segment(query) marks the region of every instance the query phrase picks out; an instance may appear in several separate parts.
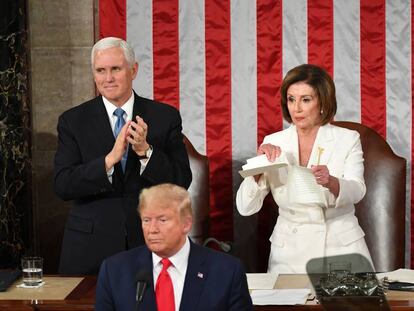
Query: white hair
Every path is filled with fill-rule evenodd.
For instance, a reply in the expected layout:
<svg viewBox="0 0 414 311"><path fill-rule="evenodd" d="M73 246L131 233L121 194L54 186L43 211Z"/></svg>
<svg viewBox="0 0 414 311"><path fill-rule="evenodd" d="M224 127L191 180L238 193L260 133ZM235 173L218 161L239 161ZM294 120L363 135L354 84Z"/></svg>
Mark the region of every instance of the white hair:
<svg viewBox="0 0 414 311"><path fill-rule="evenodd" d="M115 47L120 47L122 50L124 54L126 60L131 67L136 63L134 50L133 49L125 40L115 37L106 37L96 42L92 49L91 54L91 61L92 69L94 66L94 60L95 56L98 51L107 49Z"/></svg>

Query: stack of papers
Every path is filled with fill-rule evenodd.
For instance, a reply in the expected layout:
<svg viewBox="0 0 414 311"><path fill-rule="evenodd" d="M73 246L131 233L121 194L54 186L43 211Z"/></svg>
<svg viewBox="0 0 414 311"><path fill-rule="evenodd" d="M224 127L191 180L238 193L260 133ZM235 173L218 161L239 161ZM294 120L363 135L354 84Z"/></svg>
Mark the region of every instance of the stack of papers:
<svg viewBox="0 0 414 311"><path fill-rule="evenodd" d="M311 289L271 289L267 290L253 290L251 293L252 300L254 305L288 305L305 304L309 295L311 293Z"/></svg>
<svg viewBox="0 0 414 311"><path fill-rule="evenodd" d="M286 155L283 151L280 156L276 158L274 162L270 162L265 154L248 159L246 164L242 166L242 170L239 171L240 175L244 178L251 176L259 175L274 170L289 166L287 182L288 198L289 203L294 204L307 204L311 203L320 205L321 206L327 206L328 204L327 199L324 194L324 189L321 185L317 184L315 177L311 169L304 167L293 165L289 165Z"/></svg>
<svg viewBox="0 0 414 311"><path fill-rule="evenodd" d="M286 156L282 151L281 155L272 162L268 160L266 155L264 154L248 159L246 164L242 166L242 170L239 171L240 175L244 178L248 176L252 176L262 174L267 171L287 166L288 162Z"/></svg>
<svg viewBox="0 0 414 311"><path fill-rule="evenodd" d="M378 273L377 276L378 279L382 279L383 277L387 276L390 282L399 281L399 282L403 282L414 283L414 270L408 269L399 269L393 271L382 273Z"/></svg>
<svg viewBox="0 0 414 311"><path fill-rule="evenodd" d="M247 278L247 281L249 290L260 289L274 289L278 277L278 273L248 273L246 274Z"/></svg>
<svg viewBox="0 0 414 311"><path fill-rule="evenodd" d="M246 273L249 290L251 291L252 300L254 305L288 305L305 304L311 291L310 289L274 289L278 276L278 274L274 273Z"/></svg>
<svg viewBox="0 0 414 311"><path fill-rule="evenodd" d="M287 185L288 183L288 199L290 203L298 204L307 204L311 203L318 204L323 206L327 206L328 204L327 200L323 193L323 187L317 183L311 169L305 167L295 166L291 166L289 171Z"/></svg>

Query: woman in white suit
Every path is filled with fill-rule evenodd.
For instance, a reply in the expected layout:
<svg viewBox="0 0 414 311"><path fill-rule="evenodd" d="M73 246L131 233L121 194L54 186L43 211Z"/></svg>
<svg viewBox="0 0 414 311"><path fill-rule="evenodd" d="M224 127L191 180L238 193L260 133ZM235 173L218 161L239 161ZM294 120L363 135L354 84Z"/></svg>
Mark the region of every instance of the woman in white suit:
<svg viewBox="0 0 414 311"><path fill-rule="evenodd" d="M266 136L257 151L257 155L266 154L268 160L273 161L282 154L290 164L286 167L262 174L245 178L237 192L236 202L239 213L245 216L252 215L260 210L264 199L270 190L279 208L279 216L273 232L270 238L271 248L268 266L268 272L289 273L306 273L306 263L313 258L354 253L362 255L372 262L364 237L364 233L356 218L354 205L364 197L366 190L364 179L363 154L358 132L328 124L333 120L337 107L334 84L332 78L319 66L304 64L292 69L286 74L281 87L281 104L284 118L292 125L285 130ZM290 194L296 190L288 187L287 179L293 168L298 166L310 168L316 183L322 186L322 200L311 202L299 202Z"/></svg>

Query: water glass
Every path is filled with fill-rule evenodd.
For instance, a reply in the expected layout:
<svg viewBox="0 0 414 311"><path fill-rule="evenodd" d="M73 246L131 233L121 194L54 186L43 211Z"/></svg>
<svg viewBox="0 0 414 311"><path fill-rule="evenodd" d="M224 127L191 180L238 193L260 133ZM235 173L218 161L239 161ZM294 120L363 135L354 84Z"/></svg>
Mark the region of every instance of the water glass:
<svg viewBox="0 0 414 311"><path fill-rule="evenodd" d="M21 263L22 263L23 281L24 285L27 286L31 287L40 285L42 283L43 271L43 258L41 257L23 257Z"/></svg>

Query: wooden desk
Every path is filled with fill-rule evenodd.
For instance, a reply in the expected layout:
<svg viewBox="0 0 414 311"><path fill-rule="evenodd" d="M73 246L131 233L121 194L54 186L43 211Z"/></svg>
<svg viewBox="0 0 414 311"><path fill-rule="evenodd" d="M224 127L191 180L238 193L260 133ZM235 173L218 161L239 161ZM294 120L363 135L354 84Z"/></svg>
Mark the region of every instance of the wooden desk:
<svg viewBox="0 0 414 311"><path fill-rule="evenodd" d="M85 276L76 288L67 295L65 299L52 300L48 299L36 300L32 300L25 298L9 300L0 299L0 311L31 311L35 310L40 311L94 311L96 280L96 276ZM387 296L390 307L392 311L414 311L414 292L406 292L390 291ZM323 307L314 300L308 301L305 305L291 306L254 306L254 311L324 311ZM280 275L277 281L275 288L310 288L310 282L306 275Z"/></svg>
<svg viewBox="0 0 414 311"><path fill-rule="evenodd" d="M20 300L18 297L8 300L1 299L1 292L0 295L0 311L6 310L15 311L31 311L35 310L44 311L48 310L51 311L94 311L96 280L96 276L85 276L80 282L64 299L32 299L29 297L36 297L36 295L28 293L22 295ZM21 283L21 279L14 284L12 286ZM44 279L48 282L47 275ZM29 291L32 289L27 289L25 290ZM61 279L65 280L65 278L59 278Z"/></svg>

